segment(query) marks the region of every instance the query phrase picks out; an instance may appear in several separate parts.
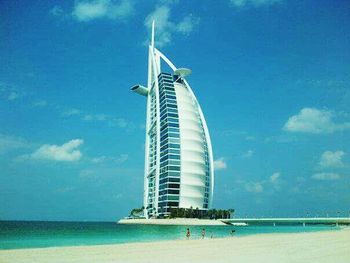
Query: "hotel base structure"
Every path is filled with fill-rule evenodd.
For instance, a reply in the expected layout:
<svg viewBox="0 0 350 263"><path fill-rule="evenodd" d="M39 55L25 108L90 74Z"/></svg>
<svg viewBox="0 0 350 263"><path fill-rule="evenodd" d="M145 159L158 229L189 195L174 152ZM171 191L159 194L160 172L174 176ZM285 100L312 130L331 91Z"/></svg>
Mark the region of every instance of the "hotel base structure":
<svg viewBox="0 0 350 263"><path fill-rule="evenodd" d="M200 106L192 90L185 77L190 74L191 70L183 68L178 68L162 53L155 47L154 34L154 23L153 21L151 42L149 46L148 71L148 86L136 85L131 89L138 94L146 97L147 103L145 158L144 185L144 217L149 218L154 218L168 216L173 208L189 208L207 210L211 207L213 195L214 179L213 154L208 128ZM161 63L165 63L170 72L162 71Z"/></svg>

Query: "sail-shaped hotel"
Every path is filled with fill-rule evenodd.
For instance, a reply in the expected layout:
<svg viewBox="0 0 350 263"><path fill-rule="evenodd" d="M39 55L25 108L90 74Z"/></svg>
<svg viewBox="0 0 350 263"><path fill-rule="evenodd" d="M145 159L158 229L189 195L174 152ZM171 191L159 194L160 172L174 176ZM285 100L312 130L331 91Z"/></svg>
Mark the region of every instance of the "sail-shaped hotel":
<svg viewBox="0 0 350 263"><path fill-rule="evenodd" d="M155 47L154 34L154 23L153 21L151 42L149 46L148 71L148 80L147 87L140 85L133 86L131 90L147 98L146 140L145 149L144 196L144 214L147 219L169 215L172 208L190 208L204 210L210 209L212 203L214 182L213 153L208 128L200 106L190 86L185 78L192 71L184 68L178 68L162 53ZM167 63L170 72L164 72L161 67L161 63Z"/></svg>

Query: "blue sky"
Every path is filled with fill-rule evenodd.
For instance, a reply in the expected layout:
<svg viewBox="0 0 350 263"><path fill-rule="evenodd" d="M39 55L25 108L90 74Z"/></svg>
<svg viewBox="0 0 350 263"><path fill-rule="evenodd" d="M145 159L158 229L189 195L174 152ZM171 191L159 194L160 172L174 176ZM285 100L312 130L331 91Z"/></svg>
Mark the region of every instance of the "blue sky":
<svg viewBox="0 0 350 263"><path fill-rule="evenodd" d="M203 109L212 138L216 170L214 200L214 206L218 208L235 208L238 216L295 216L348 214L350 209L350 7L349 1L241 0L203 1L135 1L130 0L60 1L0 1L0 219L57 220L113 220L127 215L130 209L142 205L144 150L145 99L130 92L132 84L147 82L147 48L150 20L156 19L156 45L179 67L189 67L194 72L188 79Z"/></svg>

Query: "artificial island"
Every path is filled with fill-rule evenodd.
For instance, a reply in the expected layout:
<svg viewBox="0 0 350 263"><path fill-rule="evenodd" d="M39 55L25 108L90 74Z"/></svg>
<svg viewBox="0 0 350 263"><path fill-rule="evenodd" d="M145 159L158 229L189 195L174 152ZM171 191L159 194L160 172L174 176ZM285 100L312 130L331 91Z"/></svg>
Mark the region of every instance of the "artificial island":
<svg viewBox="0 0 350 263"><path fill-rule="evenodd" d="M148 49L148 78L147 85L135 85L130 89L137 94L145 97L147 106L146 116L145 160L143 208L131 210L130 216L120 220L119 223L126 224L166 224L170 222L158 219L175 218L170 224L189 225L222 225L226 224L245 225L257 223L277 224L349 224L349 218L253 218L245 219L239 218L231 219L234 209L212 209L214 186L214 167L212 146L208 127L202 110L195 95L186 78L192 73L190 69L184 68L178 68L159 50L155 46L155 24L153 20L152 27L151 40Z"/></svg>
<svg viewBox="0 0 350 263"><path fill-rule="evenodd" d="M131 90L140 95L146 97L147 103L144 183L144 196L142 214L145 219L153 219L173 216L184 217L188 210L192 217L200 217L205 216L212 205L214 182L213 152L208 128L201 108L190 86L185 77L191 74L191 70L186 68L178 68L161 52L155 46L155 26L153 20L152 27L152 35L149 47L148 60L148 79L147 86L139 85L133 86ZM163 68L163 63L170 69L171 73L167 73Z"/></svg>

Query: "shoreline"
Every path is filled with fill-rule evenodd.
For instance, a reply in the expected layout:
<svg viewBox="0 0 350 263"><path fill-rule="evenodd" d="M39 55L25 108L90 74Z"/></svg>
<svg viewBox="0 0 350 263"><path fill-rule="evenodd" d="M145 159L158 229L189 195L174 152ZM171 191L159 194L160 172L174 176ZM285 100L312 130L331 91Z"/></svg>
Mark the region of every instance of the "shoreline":
<svg viewBox="0 0 350 263"><path fill-rule="evenodd" d="M227 226L227 224L226 224L220 220L201 219L191 218L175 218L171 219L121 219L116 223L121 224L123 224L128 225L126 224L135 225L171 225L192 226Z"/></svg>
<svg viewBox="0 0 350 263"><path fill-rule="evenodd" d="M58 247L42 248L20 249L0 250L0 262L104 262L164 262L165 257L167 262L230 262L234 258L234 262L313 262L331 262L344 263L350 261L350 252L347 245L350 244L350 228L344 228L337 231L326 231L291 233L268 233L236 237L196 239L190 240L182 239L178 240L119 244L84 246Z"/></svg>
<svg viewBox="0 0 350 263"><path fill-rule="evenodd" d="M344 228L329 230L322 230L302 232L282 232L264 233L266 232L250 234L242 235L227 236L221 237L223 236L215 237L210 238L207 234L204 240L199 237L191 238L188 241L185 236L183 238L175 239L156 240L154 241L150 240L146 241L137 241L122 243L105 244L81 245L58 246L42 247L15 248L5 249L0 249L0 256L2 251L6 251L29 250L35 250L66 249L83 248L85 249L97 247L115 247L133 245L140 246L144 244L158 244L178 242L185 242L183 241L190 242L199 241L219 240L226 241L224 240L238 239L250 237L263 236L268 236L291 235L299 235L314 233L330 233L342 231L349 231L350 236L350 227L344 227Z"/></svg>

